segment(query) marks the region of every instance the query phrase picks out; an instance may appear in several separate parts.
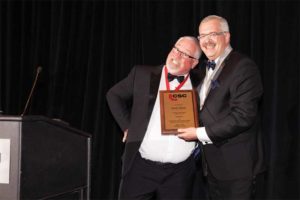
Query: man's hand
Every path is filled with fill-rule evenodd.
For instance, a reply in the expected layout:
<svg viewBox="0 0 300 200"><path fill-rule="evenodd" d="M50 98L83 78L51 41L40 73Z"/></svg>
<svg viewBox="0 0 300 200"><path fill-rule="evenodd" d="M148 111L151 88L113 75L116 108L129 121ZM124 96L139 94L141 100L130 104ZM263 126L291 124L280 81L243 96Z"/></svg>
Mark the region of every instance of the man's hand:
<svg viewBox="0 0 300 200"><path fill-rule="evenodd" d="M199 139L197 138L196 129L197 128L190 127L192 128L188 128L178 129L178 133L179 132L177 135L178 137L187 141L191 141Z"/></svg>
<svg viewBox="0 0 300 200"><path fill-rule="evenodd" d="M127 139L128 131L128 130L127 128L124 132L123 139L122 137L122 142L125 143Z"/></svg>

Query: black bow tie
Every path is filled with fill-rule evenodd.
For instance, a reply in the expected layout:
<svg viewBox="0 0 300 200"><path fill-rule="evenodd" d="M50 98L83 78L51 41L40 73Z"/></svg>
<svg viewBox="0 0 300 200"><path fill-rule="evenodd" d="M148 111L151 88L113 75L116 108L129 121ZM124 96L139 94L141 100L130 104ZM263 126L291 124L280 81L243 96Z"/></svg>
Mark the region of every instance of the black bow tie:
<svg viewBox="0 0 300 200"><path fill-rule="evenodd" d="M212 61L208 60L207 62L207 68L209 71L210 67L213 71L215 68L216 64L213 59Z"/></svg>
<svg viewBox="0 0 300 200"><path fill-rule="evenodd" d="M177 79L180 84L184 79L184 76L179 76L173 75L169 73L168 74L168 81L170 82L174 80L175 79Z"/></svg>

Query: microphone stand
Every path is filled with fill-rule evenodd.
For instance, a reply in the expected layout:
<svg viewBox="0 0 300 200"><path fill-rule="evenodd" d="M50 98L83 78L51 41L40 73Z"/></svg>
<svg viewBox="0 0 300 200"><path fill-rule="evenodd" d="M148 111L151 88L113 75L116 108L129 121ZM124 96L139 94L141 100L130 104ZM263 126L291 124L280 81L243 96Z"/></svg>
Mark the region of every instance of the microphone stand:
<svg viewBox="0 0 300 200"><path fill-rule="evenodd" d="M23 114L25 114L29 104L31 98L37 82L39 74L42 70L42 68L40 65L37 69L37 71L34 82L29 95L25 106L23 111L21 115L21 117L25 115Z"/></svg>

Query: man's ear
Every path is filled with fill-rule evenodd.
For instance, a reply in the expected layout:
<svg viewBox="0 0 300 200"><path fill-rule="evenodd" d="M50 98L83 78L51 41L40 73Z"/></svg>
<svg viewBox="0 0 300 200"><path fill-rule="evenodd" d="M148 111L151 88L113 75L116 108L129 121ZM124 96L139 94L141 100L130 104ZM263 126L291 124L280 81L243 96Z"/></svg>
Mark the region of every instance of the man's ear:
<svg viewBox="0 0 300 200"><path fill-rule="evenodd" d="M226 41L229 45L230 41L230 32L227 32L225 36L226 40Z"/></svg>

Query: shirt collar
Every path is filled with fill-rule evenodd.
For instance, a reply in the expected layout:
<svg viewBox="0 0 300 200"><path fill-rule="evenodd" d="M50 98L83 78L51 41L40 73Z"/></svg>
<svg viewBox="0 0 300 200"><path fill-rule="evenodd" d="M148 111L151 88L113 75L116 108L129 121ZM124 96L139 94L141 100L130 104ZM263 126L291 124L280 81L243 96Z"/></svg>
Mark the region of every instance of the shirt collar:
<svg viewBox="0 0 300 200"><path fill-rule="evenodd" d="M229 54L233 49L232 48L229 44L225 49L223 53L224 54L222 54L217 58L215 59L216 67L217 68L219 67L224 60Z"/></svg>

